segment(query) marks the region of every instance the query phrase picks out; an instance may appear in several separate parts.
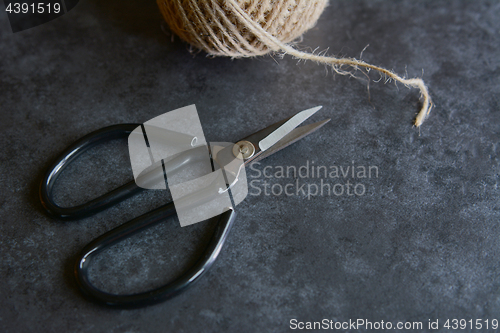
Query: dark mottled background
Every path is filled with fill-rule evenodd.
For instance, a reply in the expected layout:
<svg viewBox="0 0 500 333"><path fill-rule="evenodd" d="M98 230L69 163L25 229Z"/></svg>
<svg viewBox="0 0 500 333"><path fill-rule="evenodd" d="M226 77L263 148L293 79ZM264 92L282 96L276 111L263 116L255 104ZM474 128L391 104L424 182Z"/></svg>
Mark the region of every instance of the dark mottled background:
<svg viewBox="0 0 500 333"><path fill-rule="evenodd" d="M369 98L365 81L325 73L324 66L271 57L237 60L189 54L187 45L161 32L162 19L153 1L83 1L65 16L43 25L13 35L6 14L0 14L0 152L1 164L0 219L0 327L2 332L248 332L287 331L292 317L303 321L365 319L376 321L419 321L455 319L500 319L500 199L500 102L500 3L496 1L332 1L315 28L306 34L300 46L330 50L331 54L357 57L368 44L363 59L413 77L423 75L437 106L419 131L411 123L420 106L418 92L398 85L371 82ZM232 141L305 108L324 105L313 120L333 119L320 131L264 161L261 166L302 165L308 161L317 165L377 165L380 177L355 181L366 185L366 195L358 196L250 196L237 208L238 219L216 264L201 281L179 297L158 305L133 311L104 308L81 297L72 275L73 260L83 246L98 235L167 201L168 192L148 191L98 215L78 221L64 222L46 217L38 200L38 185L45 167L70 143L92 130L115 123L143 122L165 112L195 103L208 141ZM145 290L168 281L195 260L211 235L212 221L184 228L171 220L102 254L91 270L93 282L108 291L123 292ZM92 150L63 174L54 192L60 203L71 204L85 201L132 178L125 141L115 141ZM272 179L269 184L286 185L296 179ZM319 179L299 179L302 185L318 183Z"/></svg>

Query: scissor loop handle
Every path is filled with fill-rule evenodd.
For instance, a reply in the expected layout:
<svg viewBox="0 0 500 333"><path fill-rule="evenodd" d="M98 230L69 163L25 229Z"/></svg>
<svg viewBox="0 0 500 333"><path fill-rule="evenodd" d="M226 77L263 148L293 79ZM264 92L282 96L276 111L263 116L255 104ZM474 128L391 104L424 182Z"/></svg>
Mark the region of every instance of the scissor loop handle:
<svg viewBox="0 0 500 333"><path fill-rule="evenodd" d="M217 258L231 228L236 215L232 208L218 216L219 222L207 248L196 264L174 281L156 289L147 292L125 295L112 294L99 290L91 284L88 275L88 269L91 261L99 253L105 249L155 224L176 213L173 202L132 220L104 234L87 245L82 251L75 264L75 276L80 289L87 295L100 302L108 305L126 307L137 307L157 303L172 297L183 291L205 273ZM141 124L121 124L104 128L91 133L78 140L65 150L54 162L46 172L40 186L40 200L45 209L53 216L66 219L75 219L92 215L122 201L143 190L132 181L110 192L81 205L70 207L62 207L56 204L52 195L52 190L57 179L67 166L81 154L96 145L109 140L128 137L128 135ZM197 161L202 155L191 150L173 159L164 165L165 170L174 171L183 168L186 164ZM213 192L213 187L219 182L215 181L202 191L201 198L210 198L209 194ZM155 181L155 175L149 179L146 173L146 180Z"/></svg>
<svg viewBox="0 0 500 333"><path fill-rule="evenodd" d="M217 217L219 221L210 242L205 251L196 264L195 264L181 276L172 282L153 290L135 294L121 295L108 293L98 289L91 284L88 275L88 268L93 258L99 253L105 249L131 236L145 228L147 228L163 220L167 217L175 214L175 208L173 203L170 203L165 206L143 215L124 224L102 235L90 243L83 249L76 262L75 267L75 274L79 287L86 295L99 302L107 305L121 307L139 307L158 303L175 296L184 290L201 277L211 266L217 258L233 224L236 214L232 208Z"/></svg>
<svg viewBox="0 0 500 333"><path fill-rule="evenodd" d="M129 197L143 190L132 181L110 192L81 205L70 207L62 207L55 203L52 192L55 183L58 177L71 162L84 152L98 144L110 140L127 137L139 124L120 124L103 128L87 135L77 141L70 146L58 157L47 171L44 176L40 186L40 199L43 206L48 213L55 217L66 219L76 219L92 215L128 198Z"/></svg>

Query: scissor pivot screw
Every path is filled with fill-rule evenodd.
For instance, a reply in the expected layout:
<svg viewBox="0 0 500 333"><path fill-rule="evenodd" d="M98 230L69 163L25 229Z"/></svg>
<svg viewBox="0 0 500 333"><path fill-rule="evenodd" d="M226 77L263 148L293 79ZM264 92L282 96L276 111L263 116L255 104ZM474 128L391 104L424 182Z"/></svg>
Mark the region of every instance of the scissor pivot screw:
<svg viewBox="0 0 500 333"><path fill-rule="evenodd" d="M233 148L233 155L238 158L241 159L247 159L253 156L255 152L255 148L253 144L251 142L247 141L240 141L234 145Z"/></svg>

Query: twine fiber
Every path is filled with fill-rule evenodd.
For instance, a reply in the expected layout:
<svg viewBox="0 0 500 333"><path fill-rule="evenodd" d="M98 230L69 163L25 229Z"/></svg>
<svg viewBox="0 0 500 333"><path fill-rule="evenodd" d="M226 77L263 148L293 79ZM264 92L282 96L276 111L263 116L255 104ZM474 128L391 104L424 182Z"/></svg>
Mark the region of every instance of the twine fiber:
<svg viewBox="0 0 500 333"><path fill-rule="evenodd" d="M419 88L421 95L422 107L415 120L415 125L419 127L429 113L433 105L426 86L421 78L409 78L401 77L393 72L383 68L369 64L355 58L338 58L320 53L310 53L297 50L290 43L299 37L306 31L314 26L327 4L328 0L156 0L163 16L172 31L182 39L195 47L215 56L226 56L235 58L259 56L272 52L280 52L284 54L289 54L298 59L310 60L331 66L337 74L354 76L355 71L363 69L378 71L388 81L394 80L403 84L408 87Z"/></svg>

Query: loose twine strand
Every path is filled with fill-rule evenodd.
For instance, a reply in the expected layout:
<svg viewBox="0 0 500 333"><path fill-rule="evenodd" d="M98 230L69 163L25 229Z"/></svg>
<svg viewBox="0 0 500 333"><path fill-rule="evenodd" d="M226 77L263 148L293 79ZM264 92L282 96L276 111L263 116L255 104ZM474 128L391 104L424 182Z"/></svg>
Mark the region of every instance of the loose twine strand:
<svg viewBox="0 0 500 333"><path fill-rule="evenodd" d="M422 100L422 107L415 119L415 126L420 127L432 109L433 104L426 85L421 78L409 78L402 77L389 70L376 66L354 58L339 58L301 51L288 44L304 31L313 26L326 5L326 0L297 0L277 2L265 1L255 1L229 0L221 1L213 0L209 1L183 0L158 0L158 5L172 29L182 38L213 55L220 55L229 56L234 58L249 57L266 54L270 50L290 55L298 59L313 61L320 64L330 65L337 74L354 76L353 72L342 69L348 66L356 71L362 69L379 71L388 81L393 80L401 83L407 87L419 88ZM272 34L279 35L280 40Z"/></svg>

